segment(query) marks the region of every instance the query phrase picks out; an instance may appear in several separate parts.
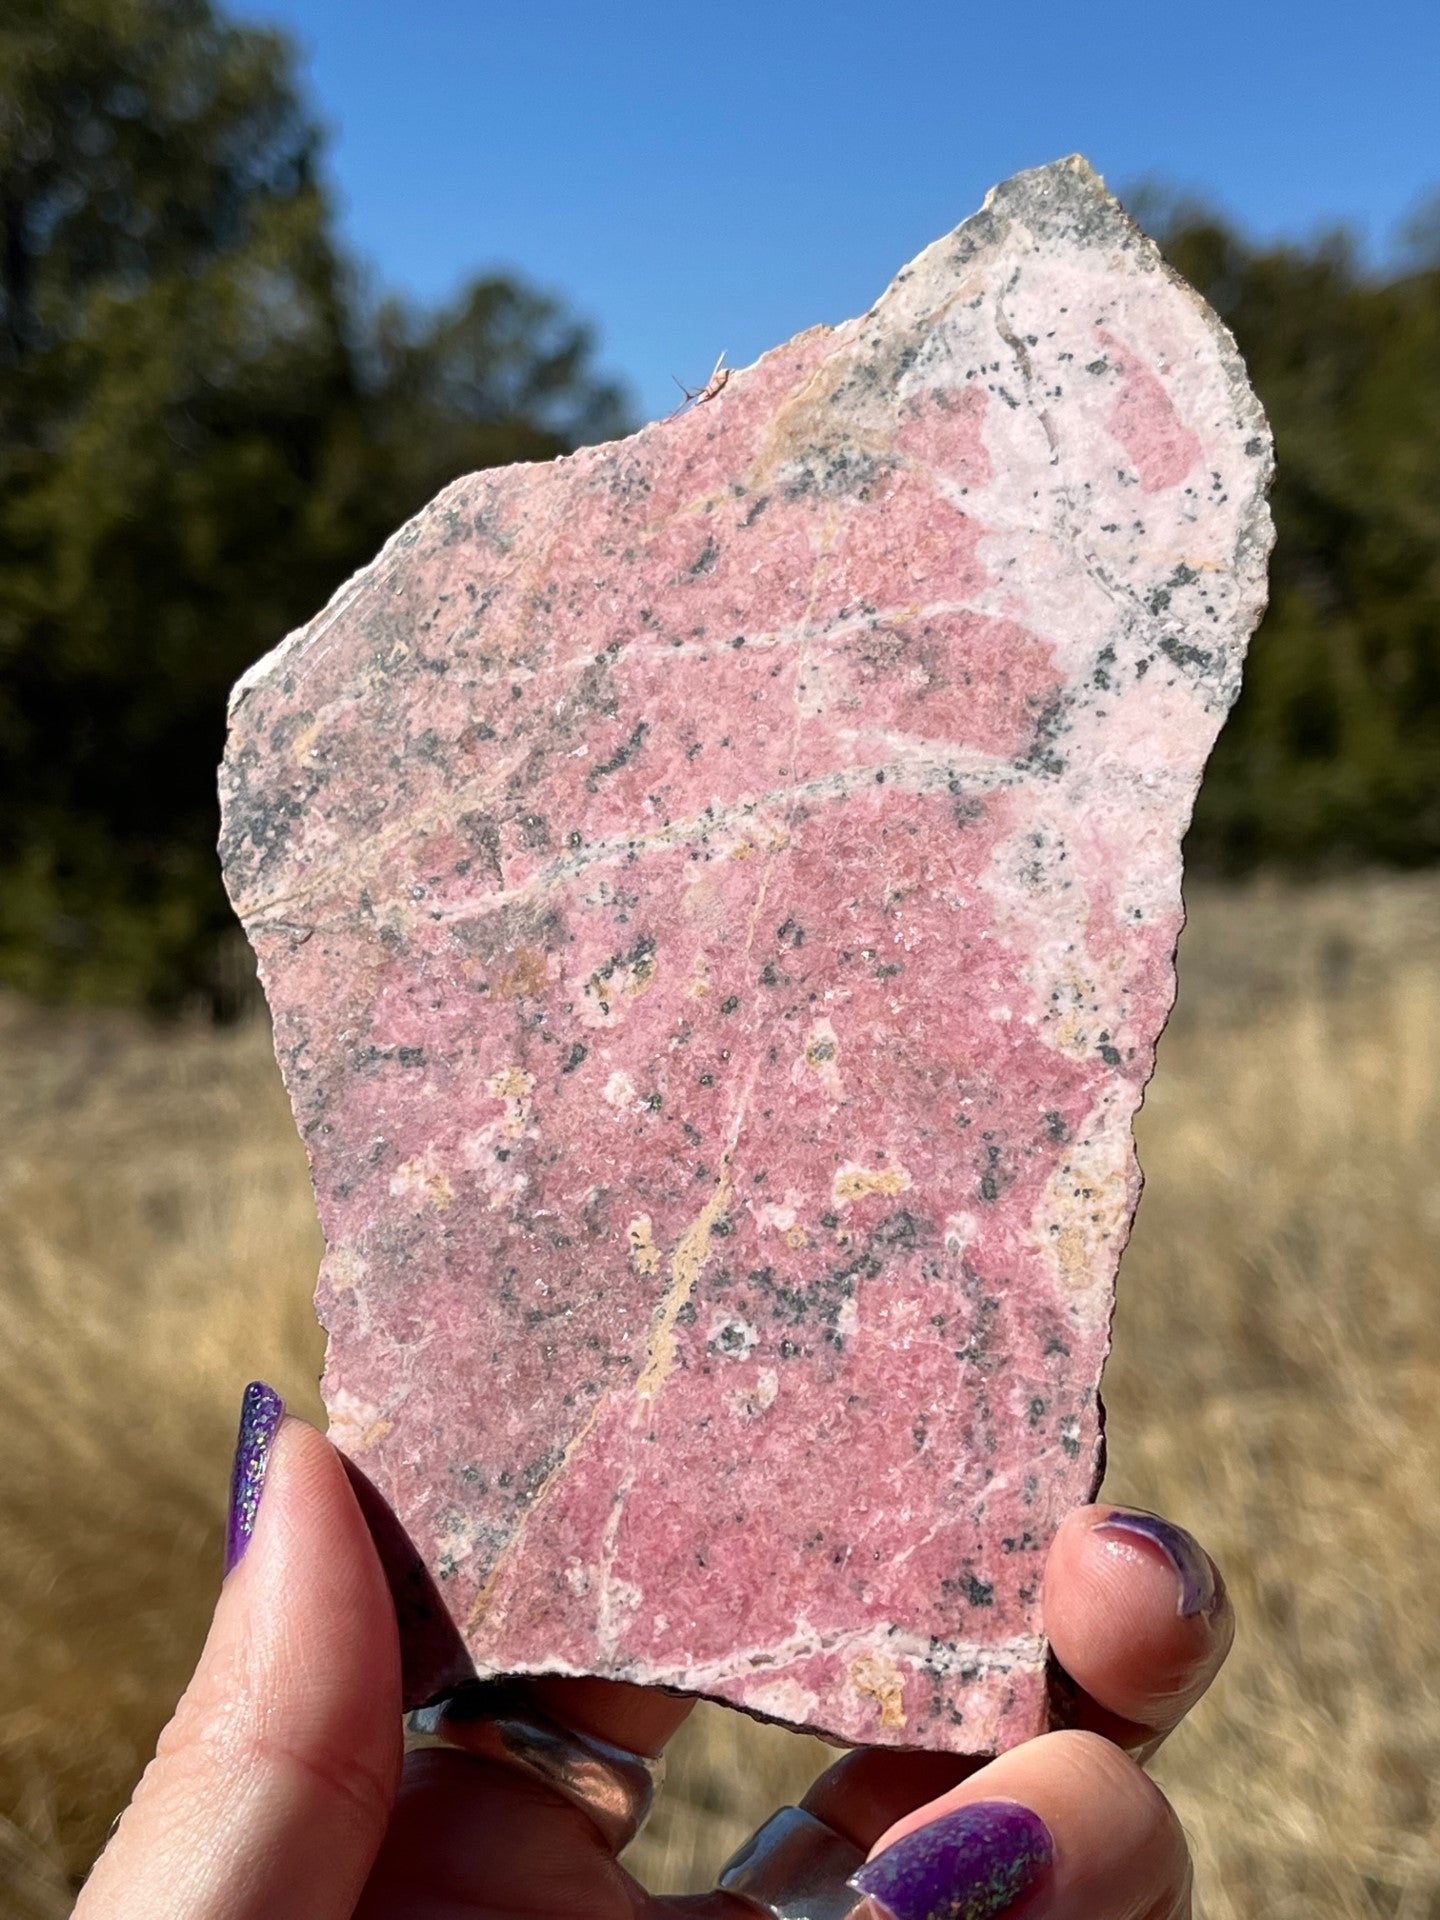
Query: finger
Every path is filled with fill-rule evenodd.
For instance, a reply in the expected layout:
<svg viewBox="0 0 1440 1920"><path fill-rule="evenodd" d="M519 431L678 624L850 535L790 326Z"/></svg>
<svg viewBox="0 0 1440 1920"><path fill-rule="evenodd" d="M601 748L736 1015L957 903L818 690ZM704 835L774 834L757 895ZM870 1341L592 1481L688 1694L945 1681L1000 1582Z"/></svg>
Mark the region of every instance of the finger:
<svg viewBox="0 0 1440 1920"><path fill-rule="evenodd" d="M644 1899L592 1817L555 1788L479 1751L467 1751L468 1719L461 1703L446 1725L442 1744L408 1754L396 1807L354 1920L379 1920L400 1910L420 1920L483 1909L540 1916L586 1914L592 1920L629 1920ZM600 1680L538 1678L517 1688L544 1716L638 1754L656 1755L694 1703L623 1683Z"/></svg>
<svg viewBox="0 0 1440 1920"><path fill-rule="evenodd" d="M542 1710L563 1724L639 1754L656 1757L696 1704L693 1699L680 1698L635 1685L596 1678L565 1679L544 1677L527 1683L527 1688Z"/></svg>
<svg viewBox="0 0 1440 1920"><path fill-rule="evenodd" d="M1102 1736L1077 1730L1044 1735L993 1760L948 1794L909 1815L883 1835L854 1882L886 1920L936 1920L955 1914L985 1920L1023 1903L1024 1920L1188 1920L1192 1872L1183 1832L1165 1798L1133 1760Z"/></svg>
<svg viewBox="0 0 1440 1920"><path fill-rule="evenodd" d="M353 1920L389 1920L402 1913L410 1920L454 1920L461 1914L525 1915L530 1919L632 1920L639 1901L635 1883L619 1864L586 1814L538 1781L497 1762L439 1746L408 1754L394 1814Z"/></svg>
<svg viewBox="0 0 1440 1920"><path fill-rule="evenodd" d="M444 1744L408 1754L396 1807L354 1920L378 1920L400 1911L421 1920L480 1909L541 1916L585 1914L592 1920L630 1920L644 1898L589 1815L550 1786L466 1746L468 1724L462 1707L445 1727ZM518 1690L543 1716L637 1754L656 1756L695 1703L629 1684L594 1678L535 1677L518 1684Z"/></svg>
<svg viewBox="0 0 1440 1920"><path fill-rule="evenodd" d="M1146 1759L1206 1691L1226 1657L1234 1635L1234 1619L1223 1581L1213 1562L1187 1531L1150 1513L1104 1504L1075 1511L1060 1526L1047 1558L1042 1599L1044 1623L1056 1661L1077 1689L1063 1716L1070 1724L1100 1733Z"/></svg>
<svg viewBox="0 0 1440 1920"><path fill-rule="evenodd" d="M866 1852L878 1836L914 1809L942 1796L985 1765L985 1759L945 1754L862 1749L848 1754L815 1779L800 1804L830 1829Z"/></svg>
<svg viewBox="0 0 1440 1920"><path fill-rule="evenodd" d="M348 1920L389 1818L401 1761L399 1659L394 1615L382 1570L339 1458L315 1430L291 1418L258 1440L251 1457L266 1463L252 1533L239 1564L225 1581L199 1666L120 1825L80 1898L75 1920Z"/></svg>

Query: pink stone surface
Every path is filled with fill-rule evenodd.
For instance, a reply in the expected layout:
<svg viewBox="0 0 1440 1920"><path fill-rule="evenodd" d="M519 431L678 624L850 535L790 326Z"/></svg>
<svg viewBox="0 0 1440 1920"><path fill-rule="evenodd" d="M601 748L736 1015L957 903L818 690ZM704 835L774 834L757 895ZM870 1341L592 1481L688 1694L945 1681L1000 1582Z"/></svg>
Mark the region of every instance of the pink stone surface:
<svg viewBox="0 0 1440 1920"><path fill-rule="evenodd" d="M791 340L683 416L564 460L462 478L236 689L223 783L228 884L256 948L328 1244L319 1292L333 1432L402 1518L481 1673L594 1673L697 1692L845 1741L981 1751L1009 1746L1047 1724L1039 1580L1053 1529L1097 1488L1102 1451L1097 1385L1138 1181L1130 1128L1172 994L1183 829L1263 600L1270 438L1229 336L1077 160L1017 177L904 271L867 316Z"/></svg>

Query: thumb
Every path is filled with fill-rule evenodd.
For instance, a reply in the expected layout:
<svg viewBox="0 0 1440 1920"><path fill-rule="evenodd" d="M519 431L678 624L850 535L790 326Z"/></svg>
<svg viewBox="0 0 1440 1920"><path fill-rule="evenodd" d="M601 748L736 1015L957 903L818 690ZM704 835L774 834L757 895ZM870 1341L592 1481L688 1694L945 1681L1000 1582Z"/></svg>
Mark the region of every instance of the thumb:
<svg viewBox="0 0 1440 1920"><path fill-rule="evenodd" d="M230 1559L242 1555L225 1580L200 1663L121 1822L79 1899L74 1920L343 1920L352 1912L389 1819L402 1757L400 1671L396 1624L386 1581L338 1454L316 1430L284 1415L278 1396L258 1383L245 1392Z"/></svg>

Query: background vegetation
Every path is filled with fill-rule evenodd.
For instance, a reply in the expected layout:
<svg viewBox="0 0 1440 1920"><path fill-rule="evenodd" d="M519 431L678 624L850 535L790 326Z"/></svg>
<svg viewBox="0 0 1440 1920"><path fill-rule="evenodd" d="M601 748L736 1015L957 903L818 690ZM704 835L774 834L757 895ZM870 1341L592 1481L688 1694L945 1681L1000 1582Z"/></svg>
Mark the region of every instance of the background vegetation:
<svg viewBox="0 0 1440 1920"><path fill-rule="evenodd" d="M628 425L622 392L595 372L589 332L556 302L509 278L477 280L441 312L376 299L338 245L322 172L322 141L280 35L229 21L205 0L10 0L0 26L0 980L34 993L170 1005L199 996L223 1014L237 995L232 924L216 871L214 778L228 687L446 481L473 467L550 455ZM1275 427L1279 453L1273 607L1253 650L1244 696L1212 766L1190 845L1192 863L1223 873L1377 860L1404 867L1440 856L1440 211L1416 221L1406 270L1371 276L1341 235L1307 246L1257 248L1204 209L1148 193L1137 209L1236 332Z"/></svg>
<svg viewBox="0 0 1440 1920"><path fill-rule="evenodd" d="M1267 864L1309 870L1372 862L1414 867L1440 859L1440 198L1411 222L1408 269L1377 277L1365 273L1343 232L1302 247L1255 248L1205 209L1141 193L1135 211L1158 234L1172 263L1215 307L1235 333L1275 432L1278 474L1272 500L1277 529L1269 610L1247 661L1244 690L1208 767L1186 863L1234 875Z"/></svg>
<svg viewBox="0 0 1440 1920"><path fill-rule="evenodd" d="M276 33L228 22L203 0L9 0L0 21L0 978L29 991L168 1004L199 993L225 1008L223 958L230 921L215 862L215 782L228 688L242 669L306 617L444 482L473 467L549 456L626 427L620 391L593 371L590 334L556 302L510 279L479 279L437 313L374 299L339 247L320 171L321 137L297 87L291 51Z"/></svg>

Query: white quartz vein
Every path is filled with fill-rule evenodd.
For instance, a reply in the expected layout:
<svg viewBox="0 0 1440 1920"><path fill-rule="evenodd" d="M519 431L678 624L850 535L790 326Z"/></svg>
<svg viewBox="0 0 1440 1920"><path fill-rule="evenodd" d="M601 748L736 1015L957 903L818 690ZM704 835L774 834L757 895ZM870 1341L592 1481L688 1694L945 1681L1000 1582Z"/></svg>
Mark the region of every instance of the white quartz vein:
<svg viewBox="0 0 1440 1920"><path fill-rule="evenodd" d="M681 1655L652 1670L654 1677L671 1685L682 1684L686 1692L708 1693L755 1676L795 1667L812 1659L833 1657L845 1664L866 1654L883 1654L897 1662L941 1676L960 1675L966 1680L1008 1675L1016 1668L1035 1669L1045 1658L1046 1644L1043 1634L1023 1633L999 1640L977 1640L906 1633L900 1629L876 1624L832 1632L804 1631L779 1642L745 1646L714 1660L691 1662ZM559 1660L479 1668L483 1678L487 1672L526 1672L581 1676L595 1669ZM624 1666L625 1676L644 1684L653 1674L648 1662L637 1660ZM609 1658L616 1658L613 1644L606 1649Z"/></svg>
<svg viewBox="0 0 1440 1920"><path fill-rule="evenodd" d="M627 859L633 854L686 845L718 831L747 826L761 815L790 809L797 803L839 798L891 779L919 792L951 789L959 782L982 791L1014 783L1021 776L1012 758L957 749L945 752L923 737L891 733L881 737L904 751L904 758L863 764L751 795L652 828L620 831L552 861L518 884L477 893L447 907L417 910L404 903L411 921L460 922L533 897L590 868ZM288 928L332 887L342 882L347 906L361 885L354 867L338 865L305 890L295 890L246 908L248 920L258 928ZM405 834L415 831L417 822L406 820Z"/></svg>

